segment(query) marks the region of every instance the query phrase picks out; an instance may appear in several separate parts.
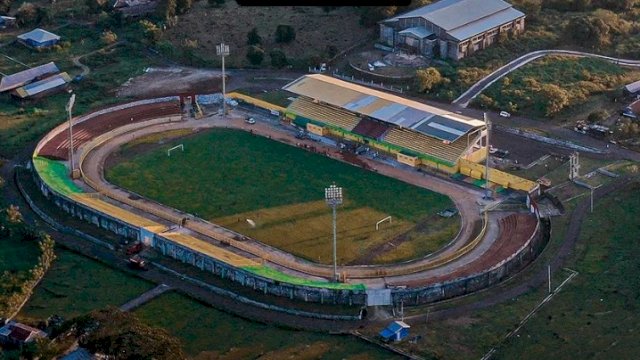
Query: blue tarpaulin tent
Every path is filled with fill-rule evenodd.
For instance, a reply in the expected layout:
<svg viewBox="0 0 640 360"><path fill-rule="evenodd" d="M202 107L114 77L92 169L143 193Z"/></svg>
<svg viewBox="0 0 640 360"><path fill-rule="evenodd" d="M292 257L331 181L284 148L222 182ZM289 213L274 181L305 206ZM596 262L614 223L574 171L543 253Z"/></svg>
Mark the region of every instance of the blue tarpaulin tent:
<svg viewBox="0 0 640 360"><path fill-rule="evenodd" d="M401 341L409 335L409 330L410 326L402 321L394 321L381 331L379 335L383 338L384 341Z"/></svg>

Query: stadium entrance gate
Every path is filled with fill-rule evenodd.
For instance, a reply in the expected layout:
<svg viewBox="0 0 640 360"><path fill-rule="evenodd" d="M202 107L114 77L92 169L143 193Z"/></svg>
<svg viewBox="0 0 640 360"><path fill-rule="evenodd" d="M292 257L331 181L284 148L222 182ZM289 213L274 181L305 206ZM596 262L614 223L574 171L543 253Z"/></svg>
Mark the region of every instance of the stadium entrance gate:
<svg viewBox="0 0 640 360"><path fill-rule="evenodd" d="M391 305L392 301L391 300L391 289L366 289L367 297L367 306L380 306Z"/></svg>

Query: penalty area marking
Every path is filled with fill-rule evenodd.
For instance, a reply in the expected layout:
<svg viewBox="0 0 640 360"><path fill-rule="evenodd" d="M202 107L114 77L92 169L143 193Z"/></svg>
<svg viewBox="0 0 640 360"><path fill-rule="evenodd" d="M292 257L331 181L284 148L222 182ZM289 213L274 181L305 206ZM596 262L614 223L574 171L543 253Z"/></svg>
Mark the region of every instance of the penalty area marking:
<svg viewBox="0 0 640 360"><path fill-rule="evenodd" d="M392 216L387 216L376 223L376 231L380 230L379 229L379 225L384 222L387 221L391 224L392 222Z"/></svg>
<svg viewBox="0 0 640 360"><path fill-rule="evenodd" d="M170 157L171 151L179 149L183 152L184 152L184 148L183 144L179 144L179 145L173 147L167 150L167 154L169 158Z"/></svg>

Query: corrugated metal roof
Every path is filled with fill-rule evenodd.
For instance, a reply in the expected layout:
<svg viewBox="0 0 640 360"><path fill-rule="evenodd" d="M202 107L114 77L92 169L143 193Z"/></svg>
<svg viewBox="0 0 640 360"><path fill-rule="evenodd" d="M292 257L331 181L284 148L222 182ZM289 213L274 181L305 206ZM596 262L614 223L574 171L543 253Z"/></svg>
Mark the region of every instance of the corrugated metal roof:
<svg viewBox="0 0 640 360"><path fill-rule="evenodd" d="M636 82L629 84L625 86L625 90L629 92L629 93L633 93L640 92L640 81L636 81Z"/></svg>
<svg viewBox="0 0 640 360"><path fill-rule="evenodd" d="M513 8L509 8L487 17L458 28L448 32L449 35L458 40L463 40L468 39L476 35L510 22L524 16L525 14Z"/></svg>
<svg viewBox="0 0 640 360"><path fill-rule="evenodd" d="M422 39L434 34L432 31L430 31L423 27L412 27L407 29L406 29L399 32L399 34L403 35L410 34Z"/></svg>
<svg viewBox="0 0 640 360"><path fill-rule="evenodd" d="M330 105L345 109L402 127L409 128L423 123L434 117L433 124L441 124L417 130L433 137L443 140L453 141L459 131L466 131L479 126L483 126L484 122L418 102L327 76L318 74L304 76L284 86L283 89Z"/></svg>
<svg viewBox="0 0 640 360"><path fill-rule="evenodd" d="M48 90L61 86L71 81L70 76L65 72L58 74L47 78L24 86L18 89L16 89L16 93L19 97L24 98L29 97Z"/></svg>
<svg viewBox="0 0 640 360"><path fill-rule="evenodd" d="M59 36L48 31L44 30L40 28L37 28L33 30L24 34L18 35L18 39L26 41L26 40L30 40L41 43L53 40L60 40L60 36Z"/></svg>
<svg viewBox="0 0 640 360"><path fill-rule="evenodd" d="M58 73L59 71L58 67L52 62L35 67L11 75L5 76L0 81L0 92L11 90L24 85L32 81L36 78L41 77L48 74Z"/></svg>
<svg viewBox="0 0 640 360"><path fill-rule="evenodd" d="M512 5L502 0L442 0L394 17L399 19L404 18L421 17L448 31L478 20L505 9L512 7Z"/></svg>

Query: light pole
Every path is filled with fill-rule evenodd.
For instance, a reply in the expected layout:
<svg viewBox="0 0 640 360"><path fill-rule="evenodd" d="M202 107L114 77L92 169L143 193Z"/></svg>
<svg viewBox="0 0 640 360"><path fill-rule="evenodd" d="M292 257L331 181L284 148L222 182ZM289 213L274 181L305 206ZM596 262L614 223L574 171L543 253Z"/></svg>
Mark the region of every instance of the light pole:
<svg viewBox="0 0 640 360"><path fill-rule="evenodd" d="M336 211L337 207L343 203L343 199L342 188L333 184L325 189L325 199L327 204L332 208L333 230L333 253L334 275L334 281L338 281L339 278L337 270L336 237L337 239L337 227L336 222L337 218Z"/></svg>
<svg viewBox="0 0 640 360"><path fill-rule="evenodd" d="M222 60L222 88L223 100L222 98L223 104L223 120L226 115L226 88L225 65L225 56L229 56L229 46L223 42L216 46L216 52L218 56L221 56Z"/></svg>
<svg viewBox="0 0 640 360"><path fill-rule="evenodd" d="M66 106L66 110L68 114L69 130L69 162L71 174L72 179L74 176L74 169L73 146L73 141L72 118L72 109L75 103L75 99L76 95L72 94Z"/></svg>
<svg viewBox="0 0 640 360"><path fill-rule="evenodd" d="M485 189L486 191L485 196L487 199L491 199L491 191L489 181L490 159L490 134L491 124L489 119L487 113L484 113L484 119L486 126L486 158Z"/></svg>

